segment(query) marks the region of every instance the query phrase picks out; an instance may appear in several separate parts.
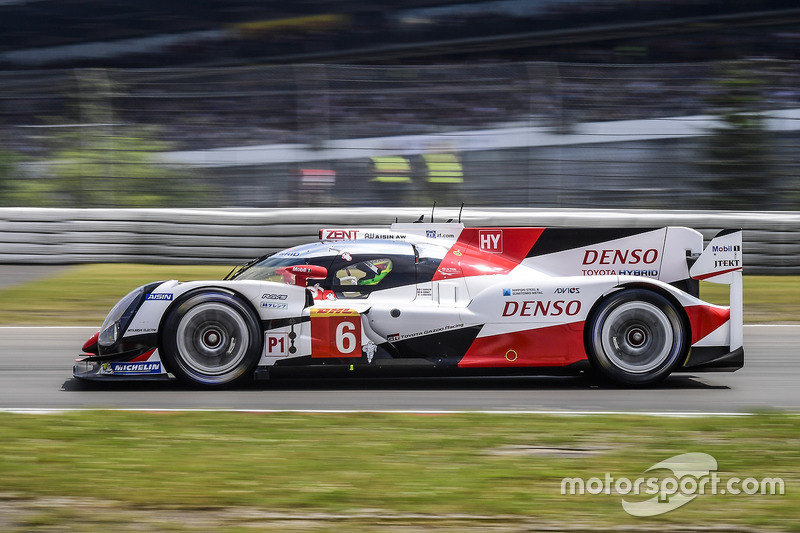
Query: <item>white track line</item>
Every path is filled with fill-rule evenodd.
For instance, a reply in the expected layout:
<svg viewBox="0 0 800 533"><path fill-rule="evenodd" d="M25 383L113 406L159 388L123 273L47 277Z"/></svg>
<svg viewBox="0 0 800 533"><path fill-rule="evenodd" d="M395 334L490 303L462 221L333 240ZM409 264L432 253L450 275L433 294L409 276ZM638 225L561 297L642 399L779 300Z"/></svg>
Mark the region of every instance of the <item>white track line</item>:
<svg viewBox="0 0 800 533"><path fill-rule="evenodd" d="M39 415L62 414L88 412L115 412L160 413L236 413L259 414L387 414L414 415L462 415L477 414L500 415L535 415L558 416L637 416L679 418L754 416L754 413L742 412L684 412L650 411L633 412L625 411L546 410L390 410L322 409L253 409L159 408L0 408L1 413Z"/></svg>

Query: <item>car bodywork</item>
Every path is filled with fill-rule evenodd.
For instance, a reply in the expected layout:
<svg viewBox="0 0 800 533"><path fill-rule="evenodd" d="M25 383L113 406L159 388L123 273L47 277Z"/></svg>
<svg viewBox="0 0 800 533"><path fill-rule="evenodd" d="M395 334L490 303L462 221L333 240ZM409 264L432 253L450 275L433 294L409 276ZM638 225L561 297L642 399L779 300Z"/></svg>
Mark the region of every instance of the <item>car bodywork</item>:
<svg viewBox="0 0 800 533"><path fill-rule="evenodd" d="M387 228L322 228L319 242L297 246L241 266L221 281L157 282L133 290L113 308L100 330L83 347L85 354L75 362L74 376L86 379L164 379L173 376L200 386L225 386L253 376L265 378L277 368L336 367L357 371L364 368L418 368L523 370L533 372L593 370L625 385L646 385L663 379L673 371L732 371L743 367L741 230L723 230L703 249L703 235L689 228L467 228L460 224L395 224ZM730 284L730 305L721 307L698 299L698 280Z"/></svg>

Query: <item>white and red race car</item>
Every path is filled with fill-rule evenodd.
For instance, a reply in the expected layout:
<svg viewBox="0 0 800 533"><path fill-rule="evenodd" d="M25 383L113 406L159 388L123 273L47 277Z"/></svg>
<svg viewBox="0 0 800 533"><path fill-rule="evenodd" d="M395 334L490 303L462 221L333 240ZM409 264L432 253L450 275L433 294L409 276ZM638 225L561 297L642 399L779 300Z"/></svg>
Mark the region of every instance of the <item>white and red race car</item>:
<svg viewBox="0 0 800 533"><path fill-rule="evenodd" d="M244 379L268 377L283 368L312 367L345 368L357 374L367 368L472 369L542 373L592 370L624 385L650 385L676 371L733 371L743 366L742 269L742 230L723 230L704 248L701 233L681 226L652 229L548 228L466 228L461 224L396 223L385 229L322 229L319 242L294 247L238 267L222 281L155 282L133 290L114 307L99 330L83 347L85 353L74 364L74 377L89 379L178 379L204 387L227 386ZM730 306L713 305L698 298L699 279L730 285Z"/></svg>

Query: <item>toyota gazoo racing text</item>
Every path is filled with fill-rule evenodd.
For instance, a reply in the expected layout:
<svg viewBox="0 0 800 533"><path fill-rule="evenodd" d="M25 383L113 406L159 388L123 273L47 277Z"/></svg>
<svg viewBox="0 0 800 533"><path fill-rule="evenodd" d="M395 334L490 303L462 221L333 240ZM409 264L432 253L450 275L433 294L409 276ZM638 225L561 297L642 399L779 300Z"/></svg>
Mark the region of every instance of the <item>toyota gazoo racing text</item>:
<svg viewBox="0 0 800 533"><path fill-rule="evenodd" d="M238 267L222 281L159 281L135 289L117 303L74 365L74 376L88 380L175 378L204 387L227 386L244 379L266 378L284 368L339 367L357 374L367 368L474 369L539 373L593 371L610 380L630 386L653 384L675 371L733 371L743 366L741 230L723 230L704 248L701 233L683 226L652 229L549 228L466 228L461 224L397 223L386 229L321 229L319 242L297 246ZM713 305L698 298L700 280L730 285L730 306Z"/></svg>

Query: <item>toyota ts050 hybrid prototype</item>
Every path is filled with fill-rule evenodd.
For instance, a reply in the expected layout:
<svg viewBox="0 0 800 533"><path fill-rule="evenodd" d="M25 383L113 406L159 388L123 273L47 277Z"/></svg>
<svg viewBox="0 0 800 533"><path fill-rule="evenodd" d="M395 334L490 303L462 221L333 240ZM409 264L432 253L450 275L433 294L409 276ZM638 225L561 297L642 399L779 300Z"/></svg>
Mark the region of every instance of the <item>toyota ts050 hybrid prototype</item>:
<svg viewBox="0 0 800 533"><path fill-rule="evenodd" d="M396 223L385 229L321 229L319 242L297 246L244 264L220 281L158 281L133 290L112 309L99 331L83 347L84 353L74 364L74 376L85 379L177 379L205 387L227 386L244 379L263 378L289 367L339 367L357 374L367 368L474 369L539 373L592 370L617 383L635 386L653 384L675 371L733 371L743 366L741 230L723 230L704 248L701 233L683 226L654 229L548 228L465 228L461 223ZM699 299L699 279L730 285L730 306L713 305Z"/></svg>

